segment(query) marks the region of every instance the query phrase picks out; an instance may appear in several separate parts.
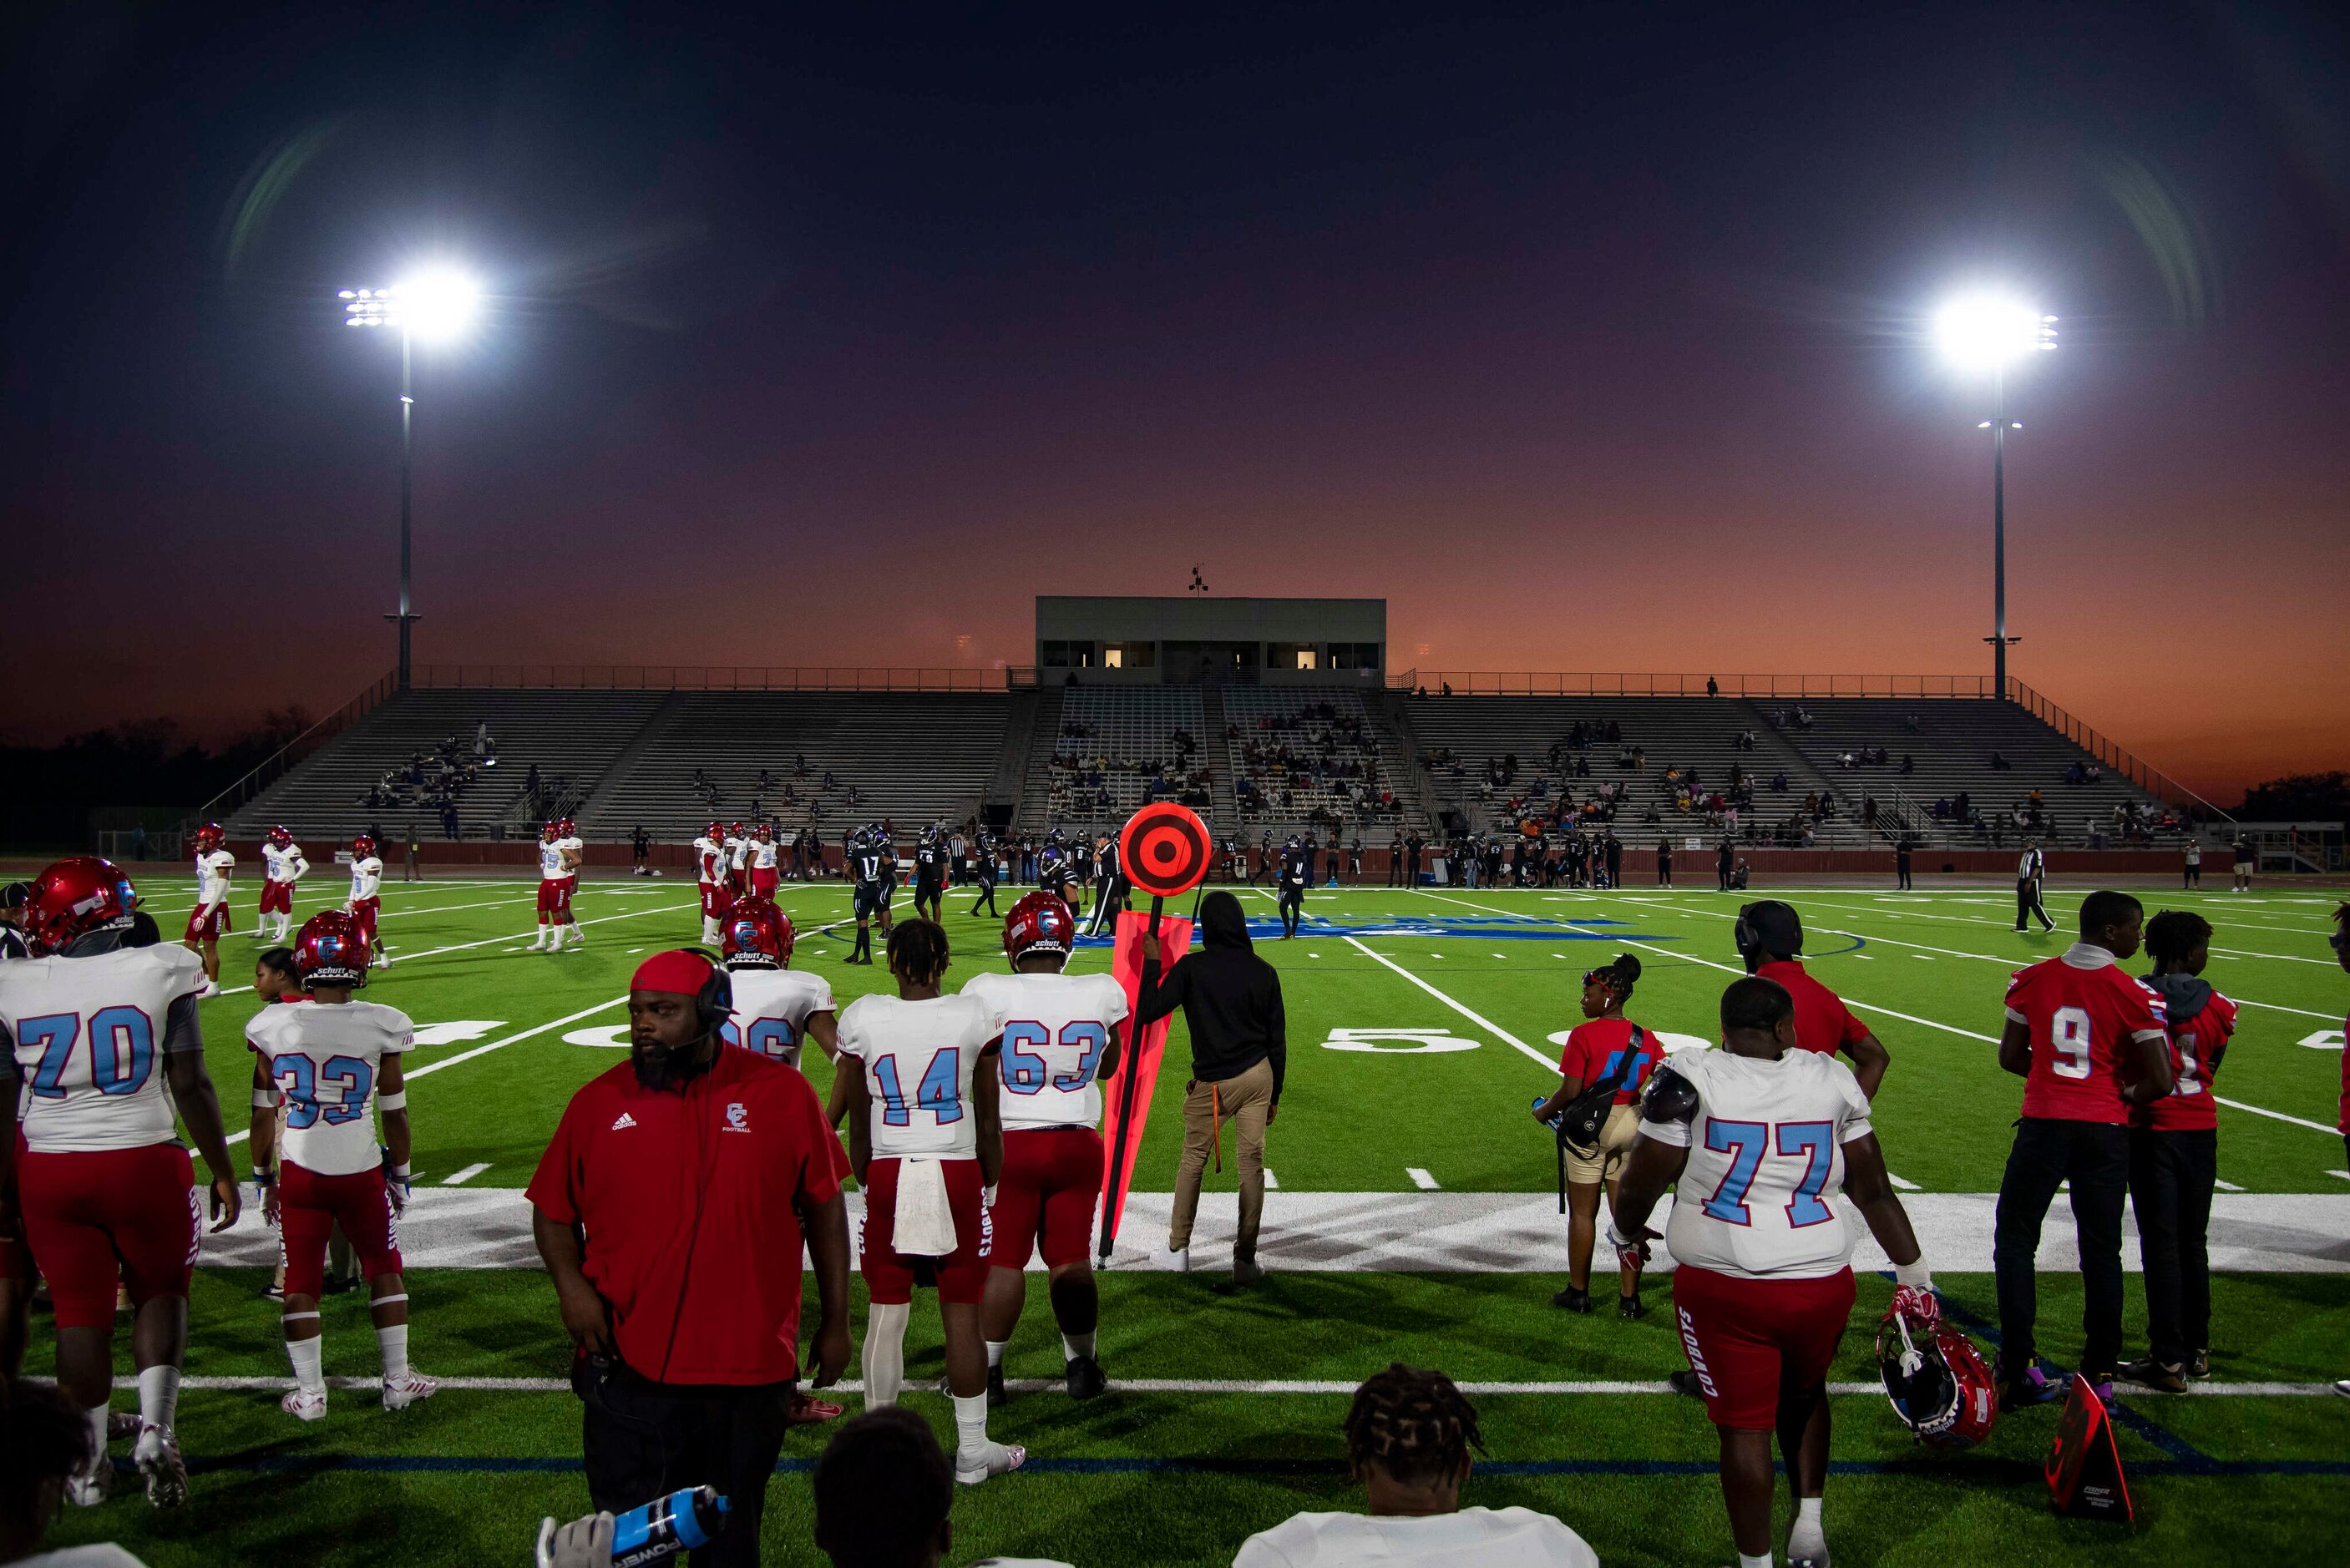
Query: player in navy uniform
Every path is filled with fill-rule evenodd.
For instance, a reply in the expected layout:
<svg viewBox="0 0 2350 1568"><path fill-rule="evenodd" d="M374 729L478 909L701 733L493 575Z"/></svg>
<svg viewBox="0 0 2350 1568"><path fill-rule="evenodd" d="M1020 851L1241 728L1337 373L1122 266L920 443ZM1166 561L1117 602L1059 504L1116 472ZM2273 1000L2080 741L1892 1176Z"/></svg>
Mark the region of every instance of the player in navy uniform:
<svg viewBox="0 0 2350 1568"><path fill-rule="evenodd" d="M852 882L852 908L857 926L857 939L847 964L872 964L870 925L877 916L886 920L889 898L889 863L876 835L867 830L850 834L844 871Z"/></svg>
<svg viewBox="0 0 2350 1568"><path fill-rule="evenodd" d="M971 912L974 918L983 906L992 915L997 913L994 903L994 894L998 878L997 846L983 830L976 841L974 874L979 890Z"/></svg>
<svg viewBox="0 0 2350 1568"><path fill-rule="evenodd" d="M943 921L941 904L946 875L946 854L940 828L934 825L923 829L914 856L915 872L914 905L917 915L936 921Z"/></svg>
<svg viewBox="0 0 2350 1568"><path fill-rule="evenodd" d="M1072 914L1082 918L1085 912L1085 893L1097 877L1095 840L1080 834L1071 848L1069 860L1070 880L1068 902Z"/></svg>
<svg viewBox="0 0 2350 1568"><path fill-rule="evenodd" d="M1284 844L1279 858L1277 874L1278 905L1284 929L1283 940L1294 938L1302 917L1302 904L1306 887L1312 877L1312 852L1295 835Z"/></svg>

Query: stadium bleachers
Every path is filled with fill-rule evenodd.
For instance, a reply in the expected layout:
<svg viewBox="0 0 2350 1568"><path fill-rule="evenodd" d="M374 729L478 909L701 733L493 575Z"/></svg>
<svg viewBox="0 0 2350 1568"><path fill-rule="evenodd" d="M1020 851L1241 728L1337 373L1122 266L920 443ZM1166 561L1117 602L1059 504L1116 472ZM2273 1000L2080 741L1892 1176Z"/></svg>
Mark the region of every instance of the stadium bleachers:
<svg viewBox="0 0 2350 1568"><path fill-rule="evenodd" d="M1990 841L1994 828L2002 843L2043 835L2018 826L2012 813L2037 789L2048 840L2086 845L2101 831L2107 843L2122 841L2113 813L2120 805L2159 824L2168 807L2111 769L2095 782L2068 782L2068 769L2082 778L2095 761L2088 753L2015 703L1983 701L1830 698L1744 701L1856 805L1864 791L1884 802L1888 826L1960 845ZM1964 793L1981 826L1936 819L1931 809L1937 800L1955 801ZM1844 766L1845 756L1861 757L1873 748L1888 753L1884 764ZM1905 755L1914 760L1914 772L1905 775L1900 770Z"/></svg>
<svg viewBox="0 0 2350 1568"><path fill-rule="evenodd" d="M959 822L974 812L1003 744L1009 699L998 694L893 692L678 692L656 723L578 814L583 832L592 838L622 839L639 826L665 843L688 841L710 820L773 819L790 831L812 824L829 840L849 824L887 819L904 831L935 820ZM806 757L806 776L795 776L795 756Z"/></svg>
<svg viewBox="0 0 2350 1568"><path fill-rule="evenodd" d="M1025 799L1014 822L1023 829L1116 828L1143 803L1154 781L1208 815L1212 787L1202 775L1223 761L1205 738L1206 718L1201 690L1193 687L1143 685L1076 686L1064 689L1055 722L1040 724L1032 743ZM1178 744L1179 732L1193 742L1187 758Z"/></svg>
<svg viewBox="0 0 2350 1568"><path fill-rule="evenodd" d="M1282 833L1313 827L1328 836L1334 818L1346 833L1379 834L1422 825L1415 791L1409 789L1399 746L1391 742L1357 690L1344 687L1232 687L1221 693L1227 726L1220 749L1237 788L1244 780L1255 789L1236 795L1239 819L1244 828Z"/></svg>
<svg viewBox="0 0 2350 1568"><path fill-rule="evenodd" d="M453 738L457 757L471 763L476 726L486 722L496 744L497 766L483 770L454 796L461 835L471 838L490 837L494 827L526 821L525 783L535 763L546 788L569 780L577 800L640 732L666 698L666 692L473 689L415 691L392 696L227 818L232 837L254 837L280 822L300 834L344 836L372 822L398 833L412 819L426 837L443 836L440 809L424 791L404 785L395 798L367 804L368 790L421 756L429 774L437 772L436 749Z"/></svg>
<svg viewBox="0 0 2350 1568"><path fill-rule="evenodd" d="M1596 798L1604 784L1621 786L1613 824L1624 836L1654 830L1706 831L1704 816L1679 806L1667 774L1693 770L1703 789L1727 788L1734 768L1752 779L1752 801L1738 814L1741 834L1752 823L1770 829L1786 822L1809 794L1831 793L1830 784L1797 753L1776 738L1755 711L1737 701L1641 697L1457 696L1410 700L1406 708L1439 806L1461 812L1472 830L1483 831L1502 819L1513 796L1534 795L1538 784L1550 787L1535 800L1553 799L1562 784L1578 805ZM1814 829L1820 844L1858 843L1861 830L1840 801L1835 813ZM1517 774L1506 786L1489 784L1489 769L1514 753ZM1566 744L1578 722L1591 733L1582 749ZM1563 777L1578 758L1588 764L1589 777ZM1620 757L1636 747L1641 754L1638 767L1622 766ZM1753 731L1754 749L1741 750L1736 737ZM1620 743L1605 739L1609 723L1620 726ZM1769 787L1782 773L1788 781L1783 792Z"/></svg>

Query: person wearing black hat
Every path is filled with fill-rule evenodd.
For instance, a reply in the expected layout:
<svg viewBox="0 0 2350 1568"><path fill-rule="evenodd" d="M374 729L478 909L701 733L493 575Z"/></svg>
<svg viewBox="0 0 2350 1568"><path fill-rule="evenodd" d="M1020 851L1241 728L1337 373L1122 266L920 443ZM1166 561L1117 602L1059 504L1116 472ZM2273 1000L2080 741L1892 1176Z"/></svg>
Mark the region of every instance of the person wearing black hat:
<svg viewBox="0 0 2350 1568"><path fill-rule="evenodd" d="M30 950L22 930L24 912L30 897L30 882L18 879L0 888L0 960L29 958Z"/></svg>
<svg viewBox="0 0 2350 1568"><path fill-rule="evenodd" d="M1762 900L1742 906L1732 935L1749 972L1774 981L1788 991L1794 1002L1797 1044L1801 1048L1825 1054L1841 1054L1849 1057L1863 1093L1874 1101L1890 1064L1887 1049L1831 990L1806 972L1801 960L1804 934L1799 914L1791 905L1778 900Z"/></svg>

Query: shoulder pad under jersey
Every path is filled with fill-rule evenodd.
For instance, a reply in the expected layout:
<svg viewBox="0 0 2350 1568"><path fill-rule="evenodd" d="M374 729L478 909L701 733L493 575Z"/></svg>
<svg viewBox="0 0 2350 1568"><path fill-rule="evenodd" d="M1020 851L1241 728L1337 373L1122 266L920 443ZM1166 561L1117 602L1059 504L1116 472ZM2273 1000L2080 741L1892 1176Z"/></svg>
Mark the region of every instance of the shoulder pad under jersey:
<svg viewBox="0 0 2350 1568"><path fill-rule="evenodd" d="M1645 1119L1659 1122L1691 1122L1699 1108L1699 1095L1694 1085L1669 1064L1656 1071L1642 1104L1642 1115Z"/></svg>

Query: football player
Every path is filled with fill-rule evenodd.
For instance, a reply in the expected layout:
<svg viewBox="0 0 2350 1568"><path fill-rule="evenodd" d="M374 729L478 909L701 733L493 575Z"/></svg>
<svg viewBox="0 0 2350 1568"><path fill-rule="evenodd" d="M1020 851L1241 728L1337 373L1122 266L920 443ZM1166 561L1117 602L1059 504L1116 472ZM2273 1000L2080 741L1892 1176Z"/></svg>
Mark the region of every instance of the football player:
<svg viewBox="0 0 2350 1568"><path fill-rule="evenodd" d="M1295 937L1302 916L1302 902L1311 877L1311 854L1298 836L1292 834L1282 847L1277 867L1278 907L1283 926L1283 940Z"/></svg>
<svg viewBox="0 0 2350 1568"><path fill-rule="evenodd" d="M943 917L941 906L946 877L946 855L941 829L933 825L922 829L914 856L915 881L913 902L917 916L942 923Z"/></svg>
<svg viewBox="0 0 2350 1568"><path fill-rule="evenodd" d="M852 881L852 910L857 923L857 937L851 954L844 961L847 964L872 964L870 923L877 918L886 919L889 898L887 861L875 834L861 830L849 837L846 872Z"/></svg>
<svg viewBox="0 0 2350 1568"><path fill-rule="evenodd" d="M1114 836L1105 834L1100 836L1096 856L1097 887L1093 916L1087 934L1098 934L1106 919L1114 923L1117 915L1126 909L1131 884L1122 871L1118 843Z"/></svg>
<svg viewBox="0 0 2350 1568"><path fill-rule="evenodd" d="M725 913L729 900L725 887L727 853L723 825L712 821L693 843L702 911L703 943L713 947L720 941L720 923Z"/></svg>
<svg viewBox="0 0 2350 1568"><path fill-rule="evenodd" d="M282 943L289 931L293 888L309 867L289 830L281 825L271 827L263 846L265 877L254 940L262 940L274 937Z"/></svg>
<svg viewBox="0 0 2350 1568"><path fill-rule="evenodd" d="M1076 943L1076 919L1069 908L1046 893L1032 893L1019 899L1004 921L1003 941L1011 973L979 973L962 991L1004 1019L999 1064L1003 1154L1002 1172L990 1210L993 1246L983 1312L991 1401L1004 1398L1002 1359L1025 1304L1025 1266L1033 1251L1044 1258L1053 1314L1062 1334L1066 1386L1073 1398L1091 1399L1107 1387L1095 1351L1099 1300L1088 1257L1106 1161L1098 1128L1104 1109L1099 1078L1115 1072L1121 1044L1118 1025L1130 1012L1124 988L1107 974L1072 976L1062 972Z"/></svg>
<svg viewBox="0 0 2350 1568"><path fill-rule="evenodd" d="M2061 1399L2069 1384L2035 1356L2036 1257L2043 1220L2060 1185L2069 1182L2084 1285L2085 1341L2078 1369L2108 1405L2121 1344L2123 1297L2121 1226L2128 1165L2127 1123L2132 1109L2169 1095L2174 1084L2162 999L2118 967L2140 947L2143 910L2139 901L2126 893L2096 890L2081 902L2078 940L2064 954L2019 971L2010 982L1998 1058L2002 1069L2026 1079L2020 1119L2002 1179L1995 1216L1993 1259L2002 1335L1995 1366L2004 1409Z"/></svg>
<svg viewBox="0 0 2350 1568"><path fill-rule="evenodd" d="M2172 1092L2133 1109L2129 1135L2129 1192L2139 1235L2150 1355L2117 1369L2128 1379L2169 1393L2185 1393L2189 1378L2208 1378L2210 1306L2207 1234L2216 1178L2218 1124L2212 1085L2237 1022L2237 1005L2199 977L2209 962L2210 922L2189 911L2161 911L2145 924L2144 944L2154 968L2144 982L2161 994L2173 1076Z"/></svg>
<svg viewBox="0 0 2350 1568"><path fill-rule="evenodd" d="M346 909L352 921L356 940L373 952L375 963L389 967L392 961L386 944L380 939L378 929L383 867L373 835L362 833L354 837L350 865L350 888Z"/></svg>
<svg viewBox="0 0 2350 1568"><path fill-rule="evenodd" d="M201 955L203 981L203 997L219 996L217 941L232 929L228 903L234 857L224 848L225 831L217 823L206 823L195 829L193 852L197 896L182 935L185 947Z"/></svg>
<svg viewBox="0 0 2350 1568"><path fill-rule="evenodd" d="M255 1182L262 1193L265 1217L281 1227L286 1271L281 1317L296 1386L281 1398L281 1409L308 1423L328 1413L320 1314L330 1233L338 1226L361 1259L382 1366L381 1401L386 1410L401 1409L437 1392L436 1382L413 1371L408 1361L408 1304L395 1222L410 1194L411 1138L400 1056L413 1048L413 1023L400 1010L351 998L366 981L369 951L349 914L327 910L305 923L294 958L309 1000L262 1008L246 1025L246 1044L255 1054L250 1143ZM381 1112L383 1146L376 1138L376 1111Z"/></svg>
<svg viewBox="0 0 2350 1568"><path fill-rule="evenodd" d="M1719 1437L1721 1480L1742 1568L1770 1568L1774 1429L1796 1504L1786 1549L1790 1563L1829 1561L1820 1519L1831 1433L1825 1377L1854 1304L1853 1229L1835 1198L1846 1195L1896 1268L1895 1314L1924 1325L1939 1321L1929 1270L1888 1176L1856 1077L1839 1060L1799 1047L1794 998L1774 981L1751 976L1732 982L1721 998L1721 1048L1681 1053L1655 1072L1611 1219L1609 1240L1627 1262L1647 1260L1650 1216L1669 1184L1675 1189L1665 1237L1677 1263L1672 1293L1679 1338Z"/></svg>
<svg viewBox="0 0 2350 1568"><path fill-rule="evenodd" d="M979 891L970 913L974 919L983 906L992 916L997 914L994 898L998 877L997 846L983 829L977 837L974 852L973 874Z"/></svg>
<svg viewBox="0 0 2350 1568"><path fill-rule="evenodd" d="M199 958L182 948L125 943L141 935L131 881L108 860L82 856L51 865L35 880L26 908L26 932L36 957L0 964L0 1073L21 1081L0 1085L7 1122L0 1129L0 1193L12 1192L16 1220L49 1284L56 1321L57 1384L88 1419L90 1461L67 1481L68 1500L85 1506L103 1501L113 1472L106 1458L118 1282L128 1287L140 1415L133 1454L152 1505L170 1508L186 1502L189 1484L173 1430L187 1333L187 1297L203 1219L187 1148L175 1138L174 1104L207 1166L215 1232L234 1224L241 1204L218 1100L205 1068L196 999L206 983Z"/></svg>
<svg viewBox="0 0 2350 1568"><path fill-rule="evenodd" d="M556 951L565 948L567 929L572 945L584 945L584 939L570 910L580 854L564 836L561 822L552 819L542 825L539 847L542 873L537 899L537 936L530 950Z"/></svg>
<svg viewBox="0 0 2350 1568"><path fill-rule="evenodd" d="M780 883L779 853L772 825L762 822L755 829L748 846L749 897L771 901Z"/></svg>
<svg viewBox="0 0 2350 1568"><path fill-rule="evenodd" d="M747 891L747 865L751 845L750 836L746 834L743 823L729 824L723 842L726 851L727 888L730 897L740 897Z"/></svg>
<svg viewBox="0 0 2350 1568"><path fill-rule="evenodd" d="M1889 1051L1835 993L1805 971L1801 961L1804 934L1799 914L1792 906L1778 900L1761 900L1742 907L1733 929L1733 940L1748 971L1780 983L1796 1000L1798 1043L1805 1050L1850 1056L1856 1080L1873 1103L1889 1066Z"/></svg>
<svg viewBox="0 0 2350 1568"><path fill-rule="evenodd" d="M1094 881L1096 860L1095 839L1080 832L1069 850L1069 885L1066 890L1069 907L1074 914L1083 917L1086 908L1086 896Z"/></svg>
<svg viewBox="0 0 2350 1568"><path fill-rule="evenodd" d="M941 995L940 987L951 958L946 932L934 922L915 918L897 927L885 950L898 995L869 994L854 1001L839 1018L837 1050L861 1068L847 1079L851 1163L868 1199L859 1251L871 1304L862 1355L867 1408L894 1405L904 1380L903 1347L916 1267L934 1269L943 1325L948 1381L957 1425L956 1480L973 1485L1022 1466L1026 1450L988 1438L987 1360L980 1311L992 1258L987 1192L995 1187L1003 1160L998 1056L1005 1017L979 997Z"/></svg>

